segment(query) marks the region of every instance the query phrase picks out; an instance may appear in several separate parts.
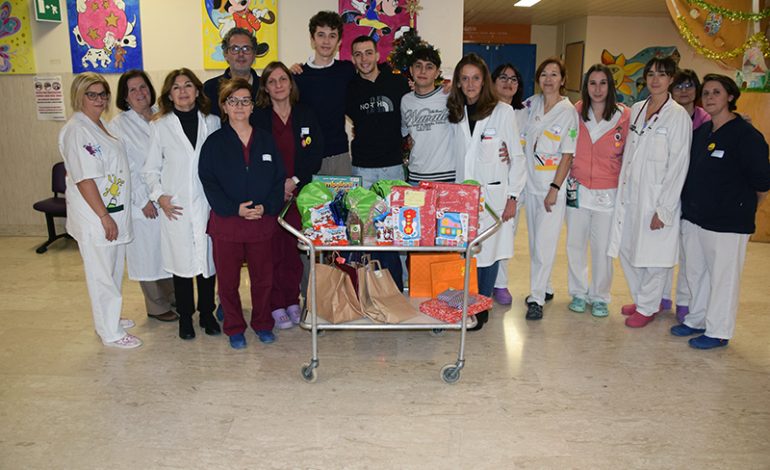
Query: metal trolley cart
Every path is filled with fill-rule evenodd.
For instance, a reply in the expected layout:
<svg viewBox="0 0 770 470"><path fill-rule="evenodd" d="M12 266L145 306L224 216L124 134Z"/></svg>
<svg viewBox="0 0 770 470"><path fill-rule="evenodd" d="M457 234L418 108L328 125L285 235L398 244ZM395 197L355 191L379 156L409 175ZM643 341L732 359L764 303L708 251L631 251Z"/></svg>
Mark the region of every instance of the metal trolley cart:
<svg viewBox="0 0 770 470"><path fill-rule="evenodd" d="M292 201L288 202L279 216L280 225L298 238L300 249L307 251L310 259L309 281L308 285L309 299L308 306L300 324L302 328L311 332L312 354L310 361L301 367L301 375L304 380L313 383L317 378L317 369L319 365L318 350L318 337L320 331L329 330L427 330L437 334L447 330L460 330L460 341L457 362L445 364L440 371L442 380L450 385L460 380L460 373L465 363L465 340L468 326L474 326L475 316L471 325L467 325L468 321L467 309L472 255L478 252L480 243L494 234L500 227L502 223L496 213L486 206L486 210L492 215L495 223L481 233L465 247L437 246L406 247L400 246L314 246L310 240L285 221L284 217ZM465 269L463 297L462 320L455 324L446 323L423 314L419 314L414 318L398 324L387 324L377 323L365 318L345 323L333 324L319 318L316 309L316 274L315 265L318 253L333 252L362 252L387 251L410 252L457 252L465 254Z"/></svg>

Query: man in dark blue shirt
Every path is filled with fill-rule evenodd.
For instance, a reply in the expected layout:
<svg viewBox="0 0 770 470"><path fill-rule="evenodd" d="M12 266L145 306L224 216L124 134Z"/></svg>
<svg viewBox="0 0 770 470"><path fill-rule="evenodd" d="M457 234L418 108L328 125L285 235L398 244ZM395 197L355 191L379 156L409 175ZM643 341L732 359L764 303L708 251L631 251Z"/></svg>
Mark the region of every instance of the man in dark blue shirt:
<svg viewBox="0 0 770 470"><path fill-rule="evenodd" d="M234 78L242 78L247 80L252 88L252 101L255 101L259 86L259 77L252 67L256 57L257 42L255 37L245 29L236 27L229 30L224 37L221 44L225 59L229 66L222 75L213 78L206 81L203 86L204 94L212 101L211 112L217 116L221 116L218 100L219 88L222 81Z"/></svg>

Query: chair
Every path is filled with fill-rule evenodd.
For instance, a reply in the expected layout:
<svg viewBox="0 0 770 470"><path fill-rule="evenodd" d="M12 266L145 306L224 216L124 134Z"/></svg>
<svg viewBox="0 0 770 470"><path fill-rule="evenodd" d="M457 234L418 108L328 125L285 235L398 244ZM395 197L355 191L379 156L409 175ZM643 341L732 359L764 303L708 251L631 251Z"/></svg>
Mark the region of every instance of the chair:
<svg viewBox="0 0 770 470"><path fill-rule="evenodd" d="M52 189L54 196L50 198L36 202L33 206L34 209L45 214L48 233L48 240L42 245L36 249L37 254L41 254L46 252L49 245L60 238L72 238L66 233L56 234L54 222L54 217L59 217L66 218L66 204L64 196L66 188L66 182L65 178L66 172L65 167L63 162L59 162L53 165L52 172Z"/></svg>

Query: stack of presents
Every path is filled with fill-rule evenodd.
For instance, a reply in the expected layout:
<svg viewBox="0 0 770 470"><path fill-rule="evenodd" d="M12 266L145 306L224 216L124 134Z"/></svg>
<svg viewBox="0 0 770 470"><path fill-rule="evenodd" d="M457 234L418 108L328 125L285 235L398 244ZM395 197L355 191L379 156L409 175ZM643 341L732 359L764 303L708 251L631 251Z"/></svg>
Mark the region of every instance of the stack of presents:
<svg viewBox="0 0 770 470"><path fill-rule="evenodd" d="M417 187L400 180L380 180L368 190L361 186L359 177L314 176L314 181L305 186L297 197L297 205L301 215L303 235L319 246L339 246L341 253L350 245L405 247L403 251L409 252L409 247L443 246L466 247L477 235L482 204L479 186L473 182L466 184L423 182ZM400 323L417 315L417 311L401 293L388 272L366 256L354 263L350 257L333 256L329 263L317 264L316 307L319 316L335 324L364 317L383 323ZM461 318L466 261L460 253L410 252L408 261L410 297L429 297L418 309L425 314L449 323L457 323ZM476 275L476 259L471 259L468 315L492 308L492 299L478 295Z"/></svg>

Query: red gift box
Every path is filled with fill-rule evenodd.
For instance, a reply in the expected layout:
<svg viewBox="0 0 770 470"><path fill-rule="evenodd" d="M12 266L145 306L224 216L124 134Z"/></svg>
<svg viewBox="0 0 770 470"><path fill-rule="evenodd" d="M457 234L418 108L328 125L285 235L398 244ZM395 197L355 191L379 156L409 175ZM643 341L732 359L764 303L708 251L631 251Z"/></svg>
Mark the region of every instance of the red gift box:
<svg viewBox="0 0 770 470"><path fill-rule="evenodd" d="M419 309L424 314L448 323L458 323L462 318L462 309L451 308L447 303L436 299L431 299L420 304ZM493 305L492 299L488 297L480 295L476 295L477 301L473 304L468 306L468 315L470 316L491 309Z"/></svg>
<svg viewBox="0 0 770 470"><path fill-rule="evenodd" d="M436 208L437 224L443 218L445 213L467 214L468 218L468 227L467 240L458 242L454 242L445 238L436 240L435 245L465 246L467 242L472 241L477 235L479 223L480 195L480 186L465 184L434 182L421 182L420 187L428 189L433 189L437 192L436 199Z"/></svg>
<svg viewBox="0 0 770 470"><path fill-rule="evenodd" d="M390 192L390 204L393 220L393 244L399 246L434 246L436 234L436 191L432 189L407 186L393 186Z"/></svg>

